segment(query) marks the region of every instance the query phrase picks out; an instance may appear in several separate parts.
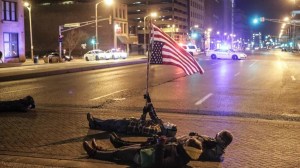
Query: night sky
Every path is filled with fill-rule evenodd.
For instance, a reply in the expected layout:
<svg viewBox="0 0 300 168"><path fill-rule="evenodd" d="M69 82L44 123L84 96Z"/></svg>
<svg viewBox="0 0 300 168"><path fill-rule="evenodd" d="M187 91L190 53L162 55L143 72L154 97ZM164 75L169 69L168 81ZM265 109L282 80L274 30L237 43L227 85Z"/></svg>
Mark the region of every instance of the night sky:
<svg viewBox="0 0 300 168"><path fill-rule="evenodd" d="M281 24L278 23L268 22L261 23L257 25L253 25L251 21L255 17L263 17L273 19L282 19L286 16L290 16L290 12L294 9L294 5L293 0L235 0L236 4L236 7L241 9L245 11L248 18L248 21L249 25L254 32L262 32L264 35L269 34L278 36L280 30Z"/></svg>

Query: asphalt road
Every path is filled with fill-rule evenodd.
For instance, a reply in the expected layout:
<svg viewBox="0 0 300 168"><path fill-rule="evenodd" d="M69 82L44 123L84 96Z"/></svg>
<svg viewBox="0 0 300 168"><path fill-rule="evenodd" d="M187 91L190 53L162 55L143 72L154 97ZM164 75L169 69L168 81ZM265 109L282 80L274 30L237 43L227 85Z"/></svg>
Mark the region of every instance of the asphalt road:
<svg viewBox="0 0 300 168"><path fill-rule="evenodd" d="M153 102L158 111L184 113L189 113L211 115L219 115L245 117L270 119L293 120L300 121L299 89L300 81L299 65L300 57L289 53L278 51L259 51L261 52L249 53L248 59L239 61L229 60L212 60L204 56L197 58L205 71L205 75L195 74L187 77L182 70L171 66L151 66L150 74L149 91ZM82 72L7 82L0 82L0 100L16 99L28 95L32 95L38 106L51 107L78 107L91 108L139 110L144 106L143 95L145 93L146 81L146 64L133 65Z"/></svg>

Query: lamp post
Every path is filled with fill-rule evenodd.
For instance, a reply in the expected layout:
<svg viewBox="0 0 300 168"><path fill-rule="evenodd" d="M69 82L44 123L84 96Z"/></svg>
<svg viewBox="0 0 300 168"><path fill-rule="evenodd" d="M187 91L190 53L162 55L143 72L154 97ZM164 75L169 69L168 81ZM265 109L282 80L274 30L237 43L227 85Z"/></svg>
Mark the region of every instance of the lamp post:
<svg viewBox="0 0 300 168"><path fill-rule="evenodd" d="M113 1L114 0L103 0L95 4L95 28L96 26L95 31L96 40L95 45L96 47L94 48L98 49L98 16L97 11L98 5L104 2L105 4L109 6L112 5Z"/></svg>
<svg viewBox="0 0 300 168"><path fill-rule="evenodd" d="M28 10L29 12L29 16L30 30L30 36L31 50L31 58L33 61L33 54L34 56L33 49L33 43L32 32L32 28L31 13L31 5L27 2L25 2L24 5Z"/></svg>
<svg viewBox="0 0 300 168"><path fill-rule="evenodd" d="M156 12L152 12L151 14L144 17L144 54L145 54L147 49L146 44L147 44L146 39L146 21L147 17L151 16L149 17L153 18L157 17L157 13Z"/></svg>
<svg viewBox="0 0 300 168"><path fill-rule="evenodd" d="M211 37L210 37L212 30L213 29L209 28L208 27L207 32L208 45L208 49L211 50L211 45L210 47L211 43L210 45L211 41Z"/></svg>

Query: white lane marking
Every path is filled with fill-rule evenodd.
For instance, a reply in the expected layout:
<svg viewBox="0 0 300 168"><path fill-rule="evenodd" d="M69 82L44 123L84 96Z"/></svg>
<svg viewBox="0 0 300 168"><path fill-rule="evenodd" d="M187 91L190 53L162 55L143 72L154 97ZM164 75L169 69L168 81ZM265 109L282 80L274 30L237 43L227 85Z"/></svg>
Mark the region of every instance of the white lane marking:
<svg viewBox="0 0 300 168"><path fill-rule="evenodd" d="M234 75L235 77L239 75L241 73L239 72Z"/></svg>
<svg viewBox="0 0 300 168"><path fill-rule="evenodd" d="M208 94L204 97L195 103L195 105L200 105L201 104L206 100L214 94L210 93Z"/></svg>
<svg viewBox="0 0 300 168"><path fill-rule="evenodd" d="M118 101L121 101L127 99L125 98L116 98L112 100Z"/></svg>
<svg viewBox="0 0 300 168"><path fill-rule="evenodd" d="M258 62L256 61L250 65L248 66L251 67Z"/></svg>
<svg viewBox="0 0 300 168"><path fill-rule="evenodd" d="M122 92L128 89L124 89L124 90L117 91L109 94L98 97L91 99L90 100L92 101L100 99L114 94L117 93Z"/></svg>
<svg viewBox="0 0 300 168"><path fill-rule="evenodd" d="M33 87L35 88L30 88L18 90L5 92L2 92L2 94L12 93L22 91L30 90L43 88L45 87Z"/></svg>
<svg viewBox="0 0 300 168"><path fill-rule="evenodd" d="M285 116L292 117L300 117L300 114L293 114L284 113L281 115Z"/></svg>
<svg viewBox="0 0 300 168"><path fill-rule="evenodd" d="M294 82L296 79L294 76L291 76L291 78Z"/></svg>

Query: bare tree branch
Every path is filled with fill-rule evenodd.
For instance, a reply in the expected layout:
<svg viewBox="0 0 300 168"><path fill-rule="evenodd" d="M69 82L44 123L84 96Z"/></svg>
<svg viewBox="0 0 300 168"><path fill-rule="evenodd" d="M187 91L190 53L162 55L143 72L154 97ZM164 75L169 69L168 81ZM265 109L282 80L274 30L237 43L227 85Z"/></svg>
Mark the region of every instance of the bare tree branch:
<svg viewBox="0 0 300 168"><path fill-rule="evenodd" d="M85 32L81 30L72 30L69 32L68 33L64 39L64 46L68 51L69 56L71 56L72 51L76 48L79 43L84 41L88 38L88 34Z"/></svg>

